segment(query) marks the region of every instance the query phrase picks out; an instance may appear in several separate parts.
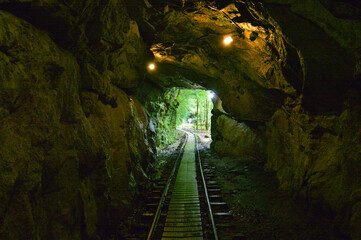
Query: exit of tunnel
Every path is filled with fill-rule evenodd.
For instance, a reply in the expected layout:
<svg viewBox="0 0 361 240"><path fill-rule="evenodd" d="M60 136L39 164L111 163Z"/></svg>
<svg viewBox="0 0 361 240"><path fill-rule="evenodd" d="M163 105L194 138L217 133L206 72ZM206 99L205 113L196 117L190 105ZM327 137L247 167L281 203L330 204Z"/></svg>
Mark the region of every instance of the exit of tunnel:
<svg viewBox="0 0 361 240"><path fill-rule="evenodd" d="M211 120L213 106L213 102L217 98L213 92L209 90L193 89L170 88L166 93L169 97L166 103L150 104L149 105L155 106L158 112L156 113L157 117L154 121L156 132L157 130L158 148L160 149L174 142L178 138L177 129L199 131L206 135L210 138Z"/></svg>

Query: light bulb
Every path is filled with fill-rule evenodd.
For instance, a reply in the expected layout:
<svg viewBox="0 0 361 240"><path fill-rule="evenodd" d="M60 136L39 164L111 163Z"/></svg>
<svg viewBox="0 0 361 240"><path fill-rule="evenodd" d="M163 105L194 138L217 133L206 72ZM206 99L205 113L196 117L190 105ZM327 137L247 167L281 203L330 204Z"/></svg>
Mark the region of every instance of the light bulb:
<svg viewBox="0 0 361 240"><path fill-rule="evenodd" d="M233 40L233 38L229 36L224 39L224 44L229 45Z"/></svg>
<svg viewBox="0 0 361 240"><path fill-rule="evenodd" d="M154 70L155 68L155 64L151 63L151 65L150 63L148 67L150 70Z"/></svg>

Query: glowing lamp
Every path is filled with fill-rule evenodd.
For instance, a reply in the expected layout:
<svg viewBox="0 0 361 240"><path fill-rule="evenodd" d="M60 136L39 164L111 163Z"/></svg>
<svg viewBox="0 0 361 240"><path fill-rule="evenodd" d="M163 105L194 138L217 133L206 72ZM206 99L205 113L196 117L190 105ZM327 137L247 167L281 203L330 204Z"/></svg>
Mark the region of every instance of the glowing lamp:
<svg viewBox="0 0 361 240"><path fill-rule="evenodd" d="M208 95L209 98L214 99L212 98L216 95L212 92L211 91Z"/></svg>
<svg viewBox="0 0 361 240"><path fill-rule="evenodd" d="M233 38L229 36L224 39L224 43L225 45L229 45L233 40Z"/></svg>
<svg viewBox="0 0 361 240"><path fill-rule="evenodd" d="M150 70L154 70L155 68L155 64L152 63L148 65L148 67Z"/></svg>

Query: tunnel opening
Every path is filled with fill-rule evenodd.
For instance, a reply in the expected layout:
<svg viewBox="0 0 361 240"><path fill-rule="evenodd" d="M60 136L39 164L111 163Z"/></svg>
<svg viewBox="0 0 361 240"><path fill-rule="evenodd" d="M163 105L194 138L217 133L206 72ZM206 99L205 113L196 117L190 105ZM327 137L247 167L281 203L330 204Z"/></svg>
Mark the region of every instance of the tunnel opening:
<svg viewBox="0 0 361 240"><path fill-rule="evenodd" d="M212 101L215 96L214 92L209 90L201 90L183 89L179 89L179 93L176 100L179 104L177 110L177 127L189 129L202 130L208 131L211 127L211 111L213 108L213 101Z"/></svg>
<svg viewBox="0 0 361 240"><path fill-rule="evenodd" d="M211 141L212 112L217 101L217 97L213 90L199 89L191 89L176 87L170 87L172 88L158 89L154 96L148 95L144 103L146 109L154 126L155 133L155 144L158 152L166 151L170 147L174 147L174 145L182 134L180 132L184 130L195 132L204 136L209 140L209 145ZM143 90L138 90L137 97L144 94ZM149 89L149 85L145 85L144 88Z"/></svg>

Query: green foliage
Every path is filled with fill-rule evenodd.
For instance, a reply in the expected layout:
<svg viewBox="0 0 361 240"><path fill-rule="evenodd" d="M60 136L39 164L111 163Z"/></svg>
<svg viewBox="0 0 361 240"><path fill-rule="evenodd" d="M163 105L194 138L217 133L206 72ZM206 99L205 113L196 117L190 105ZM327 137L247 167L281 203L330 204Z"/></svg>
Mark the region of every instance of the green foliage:
<svg viewBox="0 0 361 240"><path fill-rule="evenodd" d="M155 126L156 133L155 138L156 145L158 149L162 149L166 146L172 143L178 139L176 128L181 125L187 123L187 119L192 118L194 123L185 127L195 127L197 122L197 100L198 102L198 127L205 129L206 124L210 128L210 112L212 108L212 102L208 96L210 91L200 90L193 90L174 88L170 88L156 94L149 100L145 102L145 106ZM208 124L204 123L206 118L205 114L208 114Z"/></svg>
<svg viewBox="0 0 361 240"><path fill-rule="evenodd" d="M210 91L201 90L181 89L176 99L179 104L177 111L177 127L183 124L187 124L187 120L192 117L193 121L193 126L196 127L198 122L198 128L203 128L210 127L210 112L213 106L211 99L209 97ZM198 118L197 115L197 102L198 104Z"/></svg>
<svg viewBox="0 0 361 240"><path fill-rule="evenodd" d="M158 149L162 149L165 146L174 142L178 137L176 130L176 109L178 106L178 102L176 101L176 97L179 91L177 88L171 88L159 93L149 101L146 102L145 106L154 124L156 132L155 138L155 142Z"/></svg>

